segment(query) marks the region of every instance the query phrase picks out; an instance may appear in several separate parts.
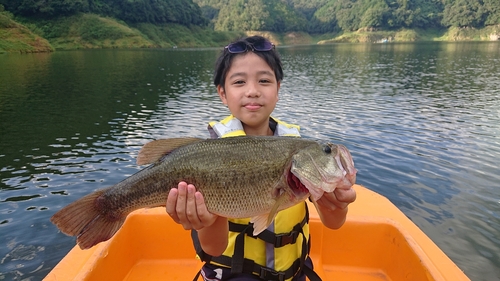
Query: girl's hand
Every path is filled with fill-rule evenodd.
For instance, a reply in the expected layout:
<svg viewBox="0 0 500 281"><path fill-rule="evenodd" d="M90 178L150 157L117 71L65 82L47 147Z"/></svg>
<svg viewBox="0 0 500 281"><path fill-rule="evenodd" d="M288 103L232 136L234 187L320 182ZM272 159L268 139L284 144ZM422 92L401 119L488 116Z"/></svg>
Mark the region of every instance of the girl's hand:
<svg viewBox="0 0 500 281"><path fill-rule="evenodd" d="M355 201L356 197L356 191L351 187L347 189L341 188L343 189L337 188L333 192L327 193L325 192L321 198L317 200L317 204L322 207L326 210L334 211L336 209L346 209L349 204Z"/></svg>
<svg viewBox="0 0 500 281"><path fill-rule="evenodd" d="M193 229L198 230L212 225L216 220L218 216L209 212L207 208L202 194L196 190L195 186L191 184L187 184L186 182L180 182L177 188L170 189L166 204L166 211L174 221L182 225L184 229L188 230Z"/></svg>
<svg viewBox="0 0 500 281"><path fill-rule="evenodd" d="M319 215L322 222L326 227L333 229L337 229L341 227L345 222L349 204L355 201L356 197L356 191L351 187L349 188L337 188L332 192L328 193L324 193L322 197L314 202Z"/></svg>
<svg viewBox="0 0 500 281"><path fill-rule="evenodd" d="M166 211L174 221L182 225L184 229L189 230L193 229L197 231L200 244L204 252L212 256L218 256L222 254L226 248L228 243L228 223L227 218L215 215L209 212L205 204L204 198L200 192L197 192L195 186L184 182L179 182L178 187L170 190L167 198Z"/></svg>

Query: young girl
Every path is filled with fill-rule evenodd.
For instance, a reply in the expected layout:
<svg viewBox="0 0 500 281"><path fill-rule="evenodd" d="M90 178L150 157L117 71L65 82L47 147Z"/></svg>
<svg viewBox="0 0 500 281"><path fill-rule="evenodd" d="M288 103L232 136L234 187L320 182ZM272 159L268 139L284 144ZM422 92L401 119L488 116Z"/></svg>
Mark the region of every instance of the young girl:
<svg viewBox="0 0 500 281"><path fill-rule="evenodd" d="M309 242L309 234L307 204L300 204L279 212L272 224L262 233L255 238L249 228L250 219L229 219L211 214L206 208L203 196L192 184L180 182L177 189L172 189L167 197L166 210L169 215L186 229L191 229L196 250L201 259L206 262L200 272L205 280L305 280L305 274L311 280L321 280L312 270L312 262L308 256ZM258 136L287 136L300 137L298 126L284 123L270 116L279 100L278 93L283 76L281 61L272 43L260 36L253 36L231 43L225 47L216 64L214 82L221 100L229 109L231 115L219 122L211 122L208 129L212 138L218 138L247 135ZM353 188L337 189L331 193L326 193L314 203L324 225L333 229L341 227L345 221L348 204L352 203L357 196Z"/></svg>

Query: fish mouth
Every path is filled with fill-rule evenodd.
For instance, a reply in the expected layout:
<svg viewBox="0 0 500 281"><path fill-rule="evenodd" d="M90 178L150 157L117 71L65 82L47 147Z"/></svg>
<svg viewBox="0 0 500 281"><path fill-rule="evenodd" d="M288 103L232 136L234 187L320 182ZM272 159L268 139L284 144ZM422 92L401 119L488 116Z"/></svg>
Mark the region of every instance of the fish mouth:
<svg viewBox="0 0 500 281"><path fill-rule="evenodd" d="M292 169L288 169L288 173L286 178L287 180L288 185L293 189L291 190L295 190L301 193L306 192L304 193L309 193L309 190L301 181L291 170Z"/></svg>
<svg viewBox="0 0 500 281"><path fill-rule="evenodd" d="M341 188L348 188L355 184L356 178L357 170L354 166L354 162L352 156L347 148L343 145L337 145L338 149L338 154L334 157L338 165L343 171L344 177L341 183L338 187Z"/></svg>

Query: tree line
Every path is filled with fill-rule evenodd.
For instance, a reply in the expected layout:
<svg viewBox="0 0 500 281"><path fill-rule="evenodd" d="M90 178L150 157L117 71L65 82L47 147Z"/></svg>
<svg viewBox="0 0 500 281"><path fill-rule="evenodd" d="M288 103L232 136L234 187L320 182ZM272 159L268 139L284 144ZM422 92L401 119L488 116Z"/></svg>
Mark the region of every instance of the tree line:
<svg viewBox="0 0 500 281"><path fill-rule="evenodd" d="M198 25L202 26L208 23L207 19L203 17L199 6L190 0L0 0L6 10L17 16L32 18L48 19L69 16L79 13L93 13L105 16L109 16L130 23L151 23L155 24L170 23L176 23L184 25Z"/></svg>
<svg viewBox="0 0 500 281"><path fill-rule="evenodd" d="M387 30L405 28L423 28L472 27L477 28L500 24L500 9L499 0L0 0L6 10L16 15L31 18L51 18L68 16L78 13L93 13L116 18L128 23L151 23L155 24L174 23L185 25L209 26L218 31L243 31L250 30L280 32L300 31L316 34L345 31L353 31L362 28Z"/></svg>

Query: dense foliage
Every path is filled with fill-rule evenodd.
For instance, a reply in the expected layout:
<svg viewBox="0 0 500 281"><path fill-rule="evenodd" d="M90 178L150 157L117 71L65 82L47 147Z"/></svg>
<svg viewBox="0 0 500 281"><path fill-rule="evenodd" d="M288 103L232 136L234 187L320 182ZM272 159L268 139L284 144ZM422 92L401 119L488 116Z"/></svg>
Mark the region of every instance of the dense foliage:
<svg viewBox="0 0 500 281"><path fill-rule="evenodd" d="M323 33L341 31L351 31L363 28L388 29L409 28L477 27L500 24L500 5L499 0L273 0L194 0L201 8L205 17L211 20L216 30L265 30L278 32L289 31L305 31L311 33Z"/></svg>
<svg viewBox="0 0 500 281"><path fill-rule="evenodd" d="M185 25L204 25L208 22L205 18L201 16L201 11L198 5L189 0L0 0L0 4L4 5L6 9L15 14L27 17L48 18L52 18L64 16L69 16L78 13L92 13L114 17L127 22L134 23L144 22L155 23L177 23Z"/></svg>
<svg viewBox="0 0 500 281"><path fill-rule="evenodd" d="M214 30L229 31L259 30L277 32L302 31L315 34L363 29L378 29L387 30L405 28L481 27L500 24L500 0L0 0L9 12L27 17L44 18L67 16L77 13L86 12L114 17L129 23L178 23L184 25L212 26Z"/></svg>

